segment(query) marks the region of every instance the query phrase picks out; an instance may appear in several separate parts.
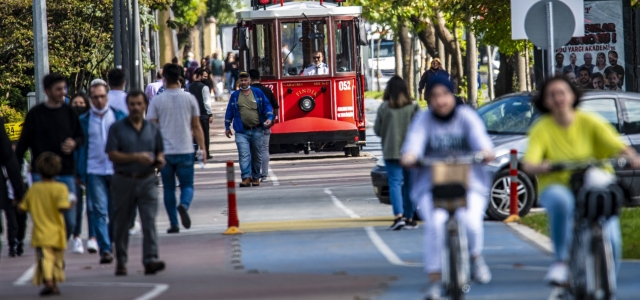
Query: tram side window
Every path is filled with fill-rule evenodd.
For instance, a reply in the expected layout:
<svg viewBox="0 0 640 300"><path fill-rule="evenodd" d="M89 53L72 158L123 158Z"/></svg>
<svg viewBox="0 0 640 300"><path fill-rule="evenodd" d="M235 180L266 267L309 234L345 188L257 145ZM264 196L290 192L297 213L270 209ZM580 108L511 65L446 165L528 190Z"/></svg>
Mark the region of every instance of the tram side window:
<svg viewBox="0 0 640 300"><path fill-rule="evenodd" d="M304 21L297 22L285 22L281 23L281 40L282 44L281 53L281 65L284 76L296 76L300 75L304 76L323 75L329 74L329 67L330 63L327 56L328 50L328 44L327 25L325 21Z"/></svg>
<svg viewBox="0 0 640 300"><path fill-rule="evenodd" d="M255 47L252 50L253 56L250 61L251 63L251 67L259 70L262 75L275 75L275 64L274 45L275 41L274 28L273 24L256 24L254 28Z"/></svg>
<svg viewBox="0 0 640 300"><path fill-rule="evenodd" d="M336 21L334 25L335 32L336 48L336 72L350 72L354 71L353 64L354 60L353 55L354 44L353 33L353 21Z"/></svg>

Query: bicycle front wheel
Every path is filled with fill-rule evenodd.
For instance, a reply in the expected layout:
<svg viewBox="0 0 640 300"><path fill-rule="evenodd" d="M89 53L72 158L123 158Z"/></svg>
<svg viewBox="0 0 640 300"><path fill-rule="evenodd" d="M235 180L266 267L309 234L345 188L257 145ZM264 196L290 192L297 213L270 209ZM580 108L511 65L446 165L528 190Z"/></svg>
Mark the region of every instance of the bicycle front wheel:
<svg viewBox="0 0 640 300"><path fill-rule="evenodd" d="M449 261L448 260L449 270L449 275L447 289L447 294L450 300L459 300L463 299L463 294L461 283L460 283L462 275L460 272L461 270L461 248L459 236L457 231L451 231L448 239Z"/></svg>
<svg viewBox="0 0 640 300"><path fill-rule="evenodd" d="M592 241L592 246L594 265L593 264L595 277L594 284L594 293L593 298L607 300L611 299L615 293L616 286L614 264L611 243L600 227L600 234L596 235Z"/></svg>

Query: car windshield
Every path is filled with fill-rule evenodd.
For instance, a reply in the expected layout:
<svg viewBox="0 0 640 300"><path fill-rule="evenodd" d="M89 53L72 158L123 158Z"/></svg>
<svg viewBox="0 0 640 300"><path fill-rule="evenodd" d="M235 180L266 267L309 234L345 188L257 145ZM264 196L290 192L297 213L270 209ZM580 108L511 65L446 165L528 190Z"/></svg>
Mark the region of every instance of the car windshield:
<svg viewBox="0 0 640 300"><path fill-rule="evenodd" d="M530 126L537 117L534 107L532 105L530 96L515 96L493 102L485 105L479 108L478 112L484 123L488 133L493 134L526 134Z"/></svg>

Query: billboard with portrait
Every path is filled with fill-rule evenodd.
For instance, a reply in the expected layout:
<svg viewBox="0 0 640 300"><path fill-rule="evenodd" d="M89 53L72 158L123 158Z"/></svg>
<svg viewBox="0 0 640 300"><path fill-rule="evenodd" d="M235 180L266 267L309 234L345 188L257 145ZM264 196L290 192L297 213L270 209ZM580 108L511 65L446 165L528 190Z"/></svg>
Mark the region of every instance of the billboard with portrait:
<svg viewBox="0 0 640 300"><path fill-rule="evenodd" d="M581 37L573 37L568 44L556 50L555 57L555 74L562 74L570 77L580 86L587 89L624 90L625 76L625 50L623 8L622 1L584 1L584 11L585 35Z"/></svg>

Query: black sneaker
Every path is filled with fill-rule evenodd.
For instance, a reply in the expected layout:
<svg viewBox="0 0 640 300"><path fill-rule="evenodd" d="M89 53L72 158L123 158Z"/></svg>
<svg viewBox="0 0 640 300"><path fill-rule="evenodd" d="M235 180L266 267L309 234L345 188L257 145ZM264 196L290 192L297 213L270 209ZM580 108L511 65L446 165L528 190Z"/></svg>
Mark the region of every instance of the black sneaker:
<svg viewBox="0 0 640 300"><path fill-rule="evenodd" d="M190 217L188 213L186 208L182 205L179 205L177 209L180 216L182 225L187 229L189 229L191 226L191 222Z"/></svg>
<svg viewBox="0 0 640 300"><path fill-rule="evenodd" d="M180 230L178 226L171 226L167 231L168 234L179 233Z"/></svg>
<svg viewBox="0 0 640 300"><path fill-rule="evenodd" d="M24 243L22 242L18 242L17 246L16 247L16 252L17 256L22 256L24 253Z"/></svg>
<svg viewBox="0 0 640 300"><path fill-rule="evenodd" d="M113 259L113 255L112 254L108 252L101 253L100 264L108 264L112 263Z"/></svg>
<svg viewBox="0 0 640 300"><path fill-rule="evenodd" d="M164 270L165 268L165 263L162 261L160 261L158 260L144 265L145 271L145 275L153 275L160 271Z"/></svg>
<svg viewBox="0 0 640 300"><path fill-rule="evenodd" d="M401 230L405 225L406 224L403 218L401 217L399 217L395 219L393 224L390 226L389 230Z"/></svg>
<svg viewBox="0 0 640 300"><path fill-rule="evenodd" d="M418 221L412 220L411 221L407 221L405 222L405 226L401 229L406 230L417 229L419 226L417 222Z"/></svg>

